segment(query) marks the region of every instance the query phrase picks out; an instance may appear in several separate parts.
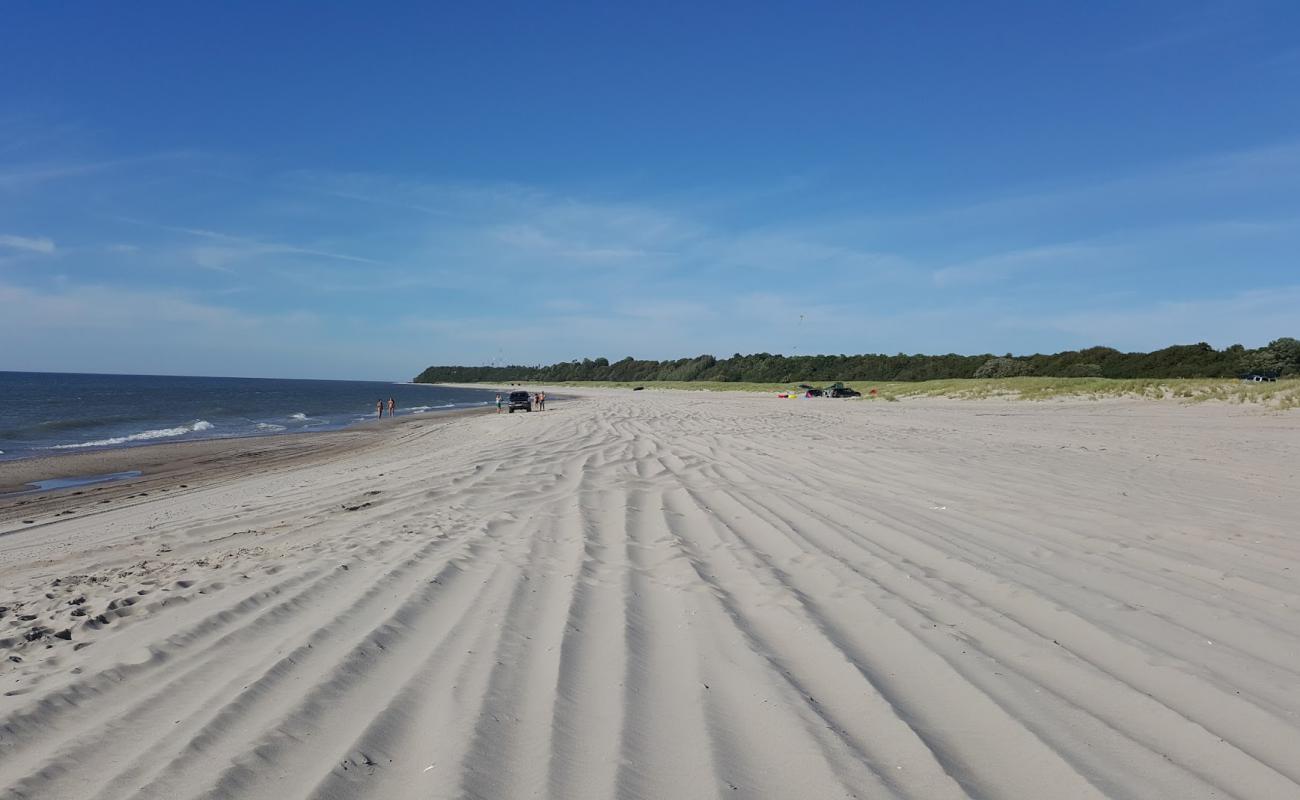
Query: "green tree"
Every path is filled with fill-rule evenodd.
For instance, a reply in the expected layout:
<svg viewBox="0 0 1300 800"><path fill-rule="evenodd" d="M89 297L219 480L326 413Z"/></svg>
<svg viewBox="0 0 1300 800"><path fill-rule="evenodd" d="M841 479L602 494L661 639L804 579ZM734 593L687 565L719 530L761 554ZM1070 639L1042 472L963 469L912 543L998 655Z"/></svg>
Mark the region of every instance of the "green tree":
<svg viewBox="0 0 1300 800"><path fill-rule="evenodd" d="M988 360L975 371L973 378L1003 378L1023 376L1031 373L1029 364L1011 357L996 357Z"/></svg>
<svg viewBox="0 0 1300 800"><path fill-rule="evenodd" d="M1273 353L1280 367L1280 373L1288 375L1300 374L1300 340L1290 337L1283 337L1270 342L1267 349Z"/></svg>

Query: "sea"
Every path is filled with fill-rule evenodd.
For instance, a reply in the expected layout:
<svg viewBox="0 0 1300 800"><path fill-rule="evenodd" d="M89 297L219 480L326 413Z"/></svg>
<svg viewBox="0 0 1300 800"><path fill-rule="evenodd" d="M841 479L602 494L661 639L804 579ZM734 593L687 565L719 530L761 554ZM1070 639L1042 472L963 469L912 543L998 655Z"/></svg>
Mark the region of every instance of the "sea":
<svg viewBox="0 0 1300 800"><path fill-rule="evenodd" d="M289 434L337 429L375 418L375 402L388 399L396 400L398 416L489 406L495 402L495 390L452 388L422 384L357 381L8 372L0 371L0 461L65 453L193 440Z"/></svg>

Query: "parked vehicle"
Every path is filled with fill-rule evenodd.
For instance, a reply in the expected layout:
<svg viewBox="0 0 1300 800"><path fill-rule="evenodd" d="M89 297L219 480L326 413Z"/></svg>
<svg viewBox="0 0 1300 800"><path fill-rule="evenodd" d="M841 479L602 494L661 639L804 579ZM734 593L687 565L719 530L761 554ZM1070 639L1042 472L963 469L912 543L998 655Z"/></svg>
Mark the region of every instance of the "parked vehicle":
<svg viewBox="0 0 1300 800"><path fill-rule="evenodd" d="M531 413L532 407L532 395L526 391L512 391L509 396L508 401L508 413L513 413L517 408Z"/></svg>
<svg viewBox="0 0 1300 800"><path fill-rule="evenodd" d="M860 397L862 393L844 385L842 382L836 382L823 389L807 384L798 384L798 391L781 392L777 396L781 398L793 398L802 396L807 398L824 397L843 398Z"/></svg>

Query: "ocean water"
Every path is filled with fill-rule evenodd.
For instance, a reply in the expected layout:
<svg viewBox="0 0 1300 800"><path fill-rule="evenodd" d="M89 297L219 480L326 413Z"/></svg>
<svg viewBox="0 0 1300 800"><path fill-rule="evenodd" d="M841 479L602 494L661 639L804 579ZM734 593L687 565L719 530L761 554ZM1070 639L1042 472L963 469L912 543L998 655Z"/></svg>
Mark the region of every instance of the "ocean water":
<svg viewBox="0 0 1300 800"><path fill-rule="evenodd" d="M0 461L35 456L166 442L278 434L335 429L375 418L375 401L388 398L396 399L398 416L492 405L496 391L380 382L0 372Z"/></svg>

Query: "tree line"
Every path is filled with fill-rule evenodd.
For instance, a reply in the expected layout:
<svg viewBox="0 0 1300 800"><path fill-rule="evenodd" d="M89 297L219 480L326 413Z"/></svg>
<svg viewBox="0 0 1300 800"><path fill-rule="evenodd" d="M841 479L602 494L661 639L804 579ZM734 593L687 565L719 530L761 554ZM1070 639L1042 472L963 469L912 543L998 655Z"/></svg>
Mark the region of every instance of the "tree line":
<svg viewBox="0 0 1300 800"><path fill-rule="evenodd" d="M605 358L575 360L542 366L430 366L414 379L421 383L455 382L670 381L709 381L774 383L841 380L906 381L982 377L1012 377L1021 376L1131 378L1224 378L1257 374L1273 377L1300 375L1300 340L1286 337L1254 350L1236 344L1219 351L1205 343L1173 346L1147 353L1128 353L1107 347L1034 355L885 355L881 354L788 356L764 353L719 358L709 355L662 361L627 358L612 362Z"/></svg>

